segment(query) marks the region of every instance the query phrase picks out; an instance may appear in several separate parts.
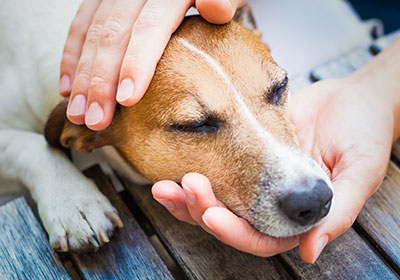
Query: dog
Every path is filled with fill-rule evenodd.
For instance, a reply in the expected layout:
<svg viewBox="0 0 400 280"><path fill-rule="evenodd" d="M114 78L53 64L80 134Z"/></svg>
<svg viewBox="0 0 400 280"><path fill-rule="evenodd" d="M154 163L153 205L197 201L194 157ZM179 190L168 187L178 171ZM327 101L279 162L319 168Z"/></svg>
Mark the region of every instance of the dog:
<svg viewBox="0 0 400 280"><path fill-rule="evenodd" d="M28 188L38 207L39 214L53 247L61 251L80 251L98 247L109 241L109 232L123 225L115 209L97 187L79 171L59 148L66 147L85 153L104 147L111 164L124 162L113 167L140 184L167 179L179 182L185 173L198 172L209 178L217 198L236 214L250 222L257 230L274 237L286 237L304 233L319 223L329 210L333 196L329 177L316 162L300 151L294 128L288 114L289 85L286 72L275 63L267 46L260 40L247 8L240 10L237 18L247 29L235 22L217 26L209 24L199 17L187 17L173 35L158 65L153 79L144 97L138 104L128 108L118 105L111 125L103 131L92 131L85 127L72 124L65 118L67 102L57 95L59 62L69 25L80 1L22 0L18 2L5 0L0 11L0 57L1 61L0 96L0 177L18 180Z"/></svg>

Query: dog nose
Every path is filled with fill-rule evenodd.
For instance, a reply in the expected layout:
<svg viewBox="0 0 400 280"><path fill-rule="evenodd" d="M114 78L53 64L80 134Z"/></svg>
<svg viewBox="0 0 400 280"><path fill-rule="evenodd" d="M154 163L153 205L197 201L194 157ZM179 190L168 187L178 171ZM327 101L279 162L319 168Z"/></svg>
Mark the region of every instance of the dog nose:
<svg viewBox="0 0 400 280"><path fill-rule="evenodd" d="M308 187L307 188L303 187L299 189L292 191L281 198L279 202L279 206L289 219L298 223L301 225L309 225L315 223L327 215L329 211L333 194L331 190L325 182L319 179L312 188Z"/></svg>

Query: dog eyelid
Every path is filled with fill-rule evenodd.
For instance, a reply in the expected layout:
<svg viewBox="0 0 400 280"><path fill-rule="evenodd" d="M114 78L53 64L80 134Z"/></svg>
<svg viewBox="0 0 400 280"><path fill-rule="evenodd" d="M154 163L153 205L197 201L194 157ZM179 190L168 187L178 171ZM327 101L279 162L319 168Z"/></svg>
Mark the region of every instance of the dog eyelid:
<svg viewBox="0 0 400 280"><path fill-rule="evenodd" d="M170 128L173 130L183 132L204 133L216 133L222 126L222 121L218 118L214 116L208 116L201 120L188 123L181 124L177 123L171 125Z"/></svg>
<svg viewBox="0 0 400 280"><path fill-rule="evenodd" d="M288 86L288 79L287 74L282 81L281 79L281 82L274 84L267 92L267 96L266 96L269 103L271 103L275 105L277 105L286 91Z"/></svg>

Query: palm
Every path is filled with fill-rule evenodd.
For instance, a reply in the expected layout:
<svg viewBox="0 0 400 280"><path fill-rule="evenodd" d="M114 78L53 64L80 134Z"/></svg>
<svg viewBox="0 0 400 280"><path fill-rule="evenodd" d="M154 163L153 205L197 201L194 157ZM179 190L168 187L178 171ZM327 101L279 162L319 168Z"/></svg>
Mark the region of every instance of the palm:
<svg viewBox="0 0 400 280"><path fill-rule="evenodd" d="M332 179L334 191L334 202L330 213L323 224L315 228L302 238L300 245L300 252L304 260L310 261L314 259L315 245L322 233L328 233L329 240L332 240L351 226L366 200L376 191L383 179L390 153L391 142L393 131L393 115L374 98L369 99L368 90L361 87L332 80L315 84L295 95L292 101L292 116L302 149L308 153L322 165Z"/></svg>

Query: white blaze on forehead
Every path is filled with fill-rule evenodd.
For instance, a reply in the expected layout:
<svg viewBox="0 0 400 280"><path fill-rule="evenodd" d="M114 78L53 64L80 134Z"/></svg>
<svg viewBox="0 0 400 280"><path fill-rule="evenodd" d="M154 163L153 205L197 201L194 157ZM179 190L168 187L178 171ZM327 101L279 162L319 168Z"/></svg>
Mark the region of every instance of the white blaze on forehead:
<svg viewBox="0 0 400 280"><path fill-rule="evenodd" d="M189 43L188 41L182 38L177 38L177 41L182 44L191 51L195 53L206 61L209 66L221 77L228 87L238 105L238 110L245 116L249 123L254 129L262 140L265 146L266 151L269 155L266 164L267 166L272 164L271 160L273 160L274 169L279 170L283 174L287 181L283 184L291 185L292 181L299 177L314 175L315 176L324 178L328 182L330 182L323 170L318 166L308 157L301 153L296 149L290 147L274 139L272 135L265 130L248 107L244 101L241 93L237 90L229 77L219 63L209 55L203 51Z"/></svg>
<svg viewBox="0 0 400 280"><path fill-rule="evenodd" d="M262 126L257 120L253 113L250 110L244 101L242 95L235 87L231 80L217 61L207 54L201 50L191 44L183 38L177 38L178 41L190 50L202 57L215 72L218 73L233 94L234 97L239 106L239 108L260 137L263 141L266 146L270 142L271 136Z"/></svg>

